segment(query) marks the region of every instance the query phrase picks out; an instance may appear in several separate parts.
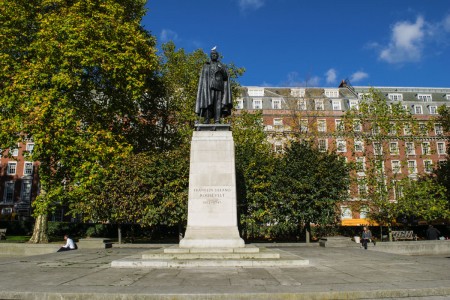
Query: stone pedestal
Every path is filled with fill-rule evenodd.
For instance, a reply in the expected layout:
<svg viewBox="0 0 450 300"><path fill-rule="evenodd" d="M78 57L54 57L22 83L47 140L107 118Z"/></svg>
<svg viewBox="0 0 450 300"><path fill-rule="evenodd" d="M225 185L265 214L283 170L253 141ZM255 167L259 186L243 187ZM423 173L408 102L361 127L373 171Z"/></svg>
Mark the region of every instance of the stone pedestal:
<svg viewBox="0 0 450 300"><path fill-rule="evenodd" d="M188 219L185 237L180 241L179 248L240 248L245 247L244 241L240 238L237 223L236 186L234 143L231 131L195 131L191 143L188 212Z"/></svg>

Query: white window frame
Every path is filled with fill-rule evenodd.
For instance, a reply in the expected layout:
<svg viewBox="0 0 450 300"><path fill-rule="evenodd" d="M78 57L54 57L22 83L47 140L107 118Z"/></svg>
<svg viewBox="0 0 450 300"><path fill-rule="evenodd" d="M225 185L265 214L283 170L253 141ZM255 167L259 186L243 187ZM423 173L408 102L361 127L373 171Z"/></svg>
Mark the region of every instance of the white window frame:
<svg viewBox="0 0 450 300"><path fill-rule="evenodd" d="M363 156L359 157L356 157L355 160L356 170L358 174L364 174L366 170L366 168L365 157Z"/></svg>
<svg viewBox="0 0 450 300"><path fill-rule="evenodd" d="M33 162L28 161L24 161L23 175L28 176L34 175L33 174Z"/></svg>
<svg viewBox="0 0 450 300"><path fill-rule="evenodd" d="M283 126L283 119L281 118L274 118L273 121L273 126Z"/></svg>
<svg viewBox="0 0 450 300"><path fill-rule="evenodd" d="M338 131L343 131L344 129L344 124L343 120L339 119L335 119L335 130Z"/></svg>
<svg viewBox="0 0 450 300"><path fill-rule="evenodd" d="M438 123L435 123L434 126L435 135L443 135L443 133L444 133L442 124Z"/></svg>
<svg viewBox="0 0 450 300"><path fill-rule="evenodd" d="M422 155L430 155L431 153L430 142L423 142L421 143Z"/></svg>
<svg viewBox="0 0 450 300"><path fill-rule="evenodd" d="M300 132L305 133L309 132L308 131L308 127L309 127L308 119L300 119Z"/></svg>
<svg viewBox="0 0 450 300"><path fill-rule="evenodd" d="M31 202L32 184L32 180L28 180L28 179L26 180L22 180L21 190L20 194L20 198L22 202L30 203Z"/></svg>
<svg viewBox="0 0 450 300"><path fill-rule="evenodd" d="M283 143L280 141L276 141L274 144L274 151L277 153L283 153L284 149L283 151Z"/></svg>
<svg viewBox="0 0 450 300"><path fill-rule="evenodd" d="M352 109L359 110L359 101L357 100L349 100L349 108Z"/></svg>
<svg viewBox="0 0 450 300"><path fill-rule="evenodd" d="M324 152L328 151L328 140L326 139L318 139L318 149L320 152Z"/></svg>
<svg viewBox="0 0 450 300"><path fill-rule="evenodd" d="M416 160L409 160L407 161L408 167L408 173L411 174L417 174L417 164Z"/></svg>
<svg viewBox="0 0 450 300"><path fill-rule="evenodd" d="M237 99L236 102L236 109L242 109L244 108L243 103L243 99Z"/></svg>
<svg viewBox="0 0 450 300"><path fill-rule="evenodd" d="M326 132L327 130L327 128L326 119L318 119L317 122L317 128L318 132Z"/></svg>
<svg viewBox="0 0 450 300"><path fill-rule="evenodd" d="M410 125L409 124L405 124L404 127L404 135L410 135L412 134Z"/></svg>
<svg viewBox="0 0 450 300"><path fill-rule="evenodd" d="M315 99L314 102L315 106L314 104L315 110L319 110L321 111L325 110L324 107L324 103L323 99Z"/></svg>
<svg viewBox="0 0 450 300"><path fill-rule="evenodd" d="M362 132L362 125L360 120L354 120L353 123L353 131L356 132Z"/></svg>
<svg viewBox="0 0 450 300"><path fill-rule="evenodd" d="M337 139L336 142L336 151L342 153L343 153L347 152L347 148L346 141L345 139Z"/></svg>
<svg viewBox="0 0 450 300"><path fill-rule="evenodd" d="M423 114L423 109L421 105L414 105L414 113L417 114Z"/></svg>
<svg viewBox="0 0 450 300"><path fill-rule="evenodd" d="M437 147L437 153L440 155L445 155L446 153L446 151L445 142L438 142L436 143Z"/></svg>
<svg viewBox="0 0 450 300"><path fill-rule="evenodd" d="M378 142L374 142L373 145L373 153L376 155L382 155L383 153L383 147L382 143Z"/></svg>
<svg viewBox="0 0 450 300"><path fill-rule="evenodd" d="M359 211L360 217L360 219L367 219L368 215L370 211L369 207L365 205L364 205L360 207L360 213Z"/></svg>
<svg viewBox="0 0 450 300"><path fill-rule="evenodd" d="M364 152L364 142L361 140L354 140L354 151L357 152Z"/></svg>
<svg viewBox="0 0 450 300"><path fill-rule="evenodd" d="M262 109L262 99L253 99L252 104L253 109Z"/></svg>
<svg viewBox="0 0 450 300"><path fill-rule="evenodd" d="M416 154L415 150L415 146L414 142L406 142L405 145L405 149L406 155L414 155ZM410 147L411 146L413 147Z"/></svg>
<svg viewBox="0 0 450 300"><path fill-rule="evenodd" d="M434 115L439 113L437 111L437 106L429 106L429 113Z"/></svg>
<svg viewBox="0 0 450 300"><path fill-rule="evenodd" d="M332 100L332 108L334 111L338 111L342 110L341 101L342 100Z"/></svg>
<svg viewBox="0 0 450 300"><path fill-rule="evenodd" d="M19 154L19 148L17 147L13 148L11 148L10 151L11 156L17 157Z"/></svg>
<svg viewBox="0 0 450 300"><path fill-rule="evenodd" d="M16 175L17 171L17 162L13 161L15 162L9 161L7 165L7 175Z"/></svg>
<svg viewBox="0 0 450 300"><path fill-rule="evenodd" d="M399 153L399 149L398 142L389 142L389 148L390 154L393 154L398 155Z"/></svg>
<svg viewBox="0 0 450 300"><path fill-rule="evenodd" d="M298 100L298 110L306 111L307 110L307 106L306 101L305 99L300 99L302 100Z"/></svg>
<svg viewBox="0 0 450 300"><path fill-rule="evenodd" d="M302 89L295 88L291 89L291 96L296 97L305 97L305 91L307 90L303 89Z"/></svg>
<svg viewBox="0 0 450 300"><path fill-rule="evenodd" d="M423 160L424 170L425 173L431 173L433 170L433 161L430 159L425 159L427 160Z"/></svg>
<svg viewBox="0 0 450 300"><path fill-rule="evenodd" d="M351 208L348 206L341 206L341 219L351 219L353 218Z"/></svg>
<svg viewBox="0 0 450 300"><path fill-rule="evenodd" d="M272 99L272 109L281 109L282 107L282 100L279 98L275 98L277 99Z"/></svg>
<svg viewBox="0 0 450 300"><path fill-rule="evenodd" d="M391 164L392 172L395 174L400 174L401 172L401 164L400 160L391 160Z"/></svg>
<svg viewBox="0 0 450 300"><path fill-rule="evenodd" d="M264 95L264 88L256 87L251 87L247 88L248 95L251 97L263 97Z"/></svg>
<svg viewBox="0 0 450 300"><path fill-rule="evenodd" d="M403 101L403 94L399 93L390 93L389 92L388 97L391 101Z"/></svg>
<svg viewBox="0 0 450 300"><path fill-rule="evenodd" d="M367 192L368 188L367 187L367 183L365 182L365 178L360 178L358 179L357 180L357 191L359 196L361 197L365 197L367 196Z"/></svg>
<svg viewBox="0 0 450 300"><path fill-rule="evenodd" d="M337 89L324 89L324 93L326 97L331 98L338 98L339 96L339 90Z"/></svg>
<svg viewBox="0 0 450 300"><path fill-rule="evenodd" d="M432 95L430 94L418 94L417 97L417 99L423 102L431 102L432 100Z"/></svg>

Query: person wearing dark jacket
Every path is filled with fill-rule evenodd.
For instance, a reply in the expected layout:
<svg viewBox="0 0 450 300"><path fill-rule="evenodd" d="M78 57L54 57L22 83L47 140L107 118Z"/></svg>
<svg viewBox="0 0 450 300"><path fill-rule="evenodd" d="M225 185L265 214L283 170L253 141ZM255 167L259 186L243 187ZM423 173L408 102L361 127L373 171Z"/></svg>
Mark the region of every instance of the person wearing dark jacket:
<svg viewBox="0 0 450 300"><path fill-rule="evenodd" d="M426 232L426 236L428 240L437 240L439 239L440 231L435 228L431 225L430 224Z"/></svg>

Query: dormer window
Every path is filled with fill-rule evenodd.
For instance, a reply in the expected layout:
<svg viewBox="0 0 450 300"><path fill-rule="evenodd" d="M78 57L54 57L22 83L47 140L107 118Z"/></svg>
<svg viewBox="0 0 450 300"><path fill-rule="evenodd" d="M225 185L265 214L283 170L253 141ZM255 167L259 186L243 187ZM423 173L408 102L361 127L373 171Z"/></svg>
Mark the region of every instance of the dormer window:
<svg viewBox="0 0 450 300"><path fill-rule="evenodd" d="M281 106L282 100L278 98L276 99L272 99L272 108L275 109L281 109Z"/></svg>
<svg viewBox="0 0 450 300"><path fill-rule="evenodd" d="M243 99L237 99L236 102L236 109L243 109Z"/></svg>
<svg viewBox="0 0 450 300"><path fill-rule="evenodd" d="M390 93L389 95L388 93L388 98L392 101L403 101L403 95L400 93Z"/></svg>
<svg viewBox="0 0 450 300"><path fill-rule="evenodd" d="M260 99L254 99L253 102L253 109L262 109L262 100Z"/></svg>
<svg viewBox="0 0 450 300"><path fill-rule="evenodd" d="M450 100L450 94L446 94L445 96L446 100Z"/></svg>
<svg viewBox="0 0 450 300"><path fill-rule="evenodd" d="M417 99L423 102L431 102L432 100L432 95L430 94L418 94L417 97Z"/></svg>
<svg viewBox="0 0 450 300"><path fill-rule="evenodd" d="M247 91L248 91L248 95L251 97L263 97L264 95L264 88L256 87L249 87Z"/></svg>
<svg viewBox="0 0 450 300"><path fill-rule="evenodd" d="M331 98L338 98L339 96L339 90L337 89L325 89L324 92L326 97Z"/></svg>
<svg viewBox="0 0 450 300"><path fill-rule="evenodd" d="M291 89L291 96L296 97L305 97L305 89Z"/></svg>

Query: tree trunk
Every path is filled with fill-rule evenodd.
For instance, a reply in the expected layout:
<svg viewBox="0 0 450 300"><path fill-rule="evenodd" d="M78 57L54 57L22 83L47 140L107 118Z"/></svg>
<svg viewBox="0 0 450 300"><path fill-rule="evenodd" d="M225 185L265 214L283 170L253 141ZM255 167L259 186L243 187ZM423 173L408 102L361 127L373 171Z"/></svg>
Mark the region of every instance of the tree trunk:
<svg viewBox="0 0 450 300"><path fill-rule="evenodd" d="M119 222L118 227L118 244L122 244L122 236L121 225Z"/></svg>
<svg viewBox="0 0 450 300"><path fill-rule="evenodd" d="M45 215L41 215L37 216L33 230L33 234L29 241L29 243L48 243L48 238L47 229L48 227L47 214L43 214Z"/></svg>
<svg viewBox="0 0 450 300"><path fill-rule="evenodd" d="M305 241L306 243L310 243L311 238L310 234L311 230L310 222L306 222L305 227Z"/></svg>

